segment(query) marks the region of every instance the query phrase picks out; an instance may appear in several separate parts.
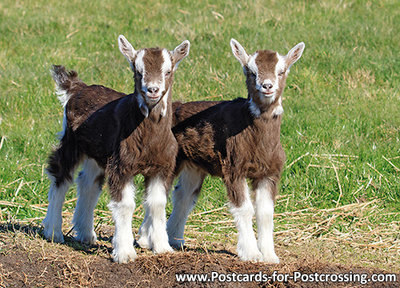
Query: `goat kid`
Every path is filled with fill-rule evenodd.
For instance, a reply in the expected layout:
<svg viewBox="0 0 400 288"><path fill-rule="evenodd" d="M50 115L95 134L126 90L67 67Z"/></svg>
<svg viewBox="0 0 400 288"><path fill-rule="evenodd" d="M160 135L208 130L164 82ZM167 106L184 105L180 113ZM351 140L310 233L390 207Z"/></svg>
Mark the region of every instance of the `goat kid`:
<svg viewBox="0 0 400 288"><path fill-rule="evenodd" d="M190 102L184 104L174 103L175 120L173 132L178 142L179 148L175 171L180 173L179 181L173 192L173 211L167 224L170 245L180 248L184 243L183 237L186 220L197 200L204 179L207 174L221 177L225 183L230 204L230 210L233 215L238 232L237 253L242 260L263 261L269 263L280 263L274 250L273 235L273 222L274 204L281 173L285 159L285 154L280 141L281 115L283 111L281 104L282 95L290 68L301 56L305 46L304 43L300 43L290 50L288 54L283 56L274 51L260 50L249 56L237 40L231 39L230 44L234 55L241 64L245 75L248 94L248 99L239 98L231 101L214 102L210 101ZM254 199L258 236L257 242L252 226L254 210L246 178L250 179L255 195Z"/></svg>
<svg viewBox="0 0 400 288"><path fill-rule="evenodd" d="M49 204L46 216L43 222L45 238L57 242L63 242L62 225L62 208L66 192L71 184L74 171L79 164L84 161L83 171L78 178L78 199L73 221L78 240L93 244L96 240L93 224L93 211L97 202L105 176L107 174L111 197L110 207L115 225L115 231L113 239L113 258L115 262L124 263L135 258L136 253L133 247L132 216L135 206L135 191L132 182L132 177L140 173L145 177L146 199L144 205L150 221L148 236L149 242L154 252L159 253L173 251L168 242L166 228L165 205L167 201L167 192L172 182L177 150L177 143L171 131L172 118L171 101L171 92L173 81L173 75L180 61L188 55L190 46L189 41L184 41L172 51L159 48L148 48L136 51L122 34L118 39L120 51L126 57L134 73L135 83L135 90L133 94L125 95L99 85L88 86L78 79L76 72L66 72L64 68L59 66L53 66L52 75L56 83L59 97L65 107L63 129L59 146L49 157L48 173L51 183L48 197ZM95 98L97 93L101 94L111 91L116 93L99 107Z"/></svg>
<svg viewBox="0 0 400 288"><path fill-rule="evenodd" d="M206 130L213 127L205 125L211 118L216 117L215 123L219 123L218 115L224 118L223 125L214 125L216 129L221 126L220 131L230 132L225 128L229 126L233 136L241 132L247 125L242 123L243 118L252 123L259 118L254 125L255 129L244 129L249 131L242 134L251 136L254 131L266 134L257 136L252 142L258 145L265 145L272 139L270 147L276 147L276 151L266 158L272 160L274 156L279 156L276 163L270 163L277 167L265 168L265 163L249 172L269 175L275 169L279 178L267 177L267 181L261 182L253 181L253 187L256 191L257 220L259 231L258 247L260 251L255 251L255 240L250 241L250 248L246 248L246 230L250 239L255 238L251 226L251 218L253 214L253 208L248 198L248 187L244 181L244 187L247 205L242 205L242 211L232 206L239 233L238 251L240 257L245 260L261 260L272 263L279 261L274 251L272 235L273 227L273 205L280 174L285 156L279 141L280 120L279 116L283 111L281 104L283 90L290 67L300 58L304 48L303 42L295 46L285 57L271 51L259 51L249 57L241 45L232 39L231 44L233 52L243 66L249 93L247 100L241 99L222 102L210 101L192 102L184 104L173 102L174 119L173 126L177 125L173 131L178 135L185 127L189 139L179 140L178 145L187 147L180 150L180 154L184 151L188 152L190 148L186 142L192 142L196 143L199 139L198 134L211 135ZM188 161L182 161L182 154L177 159L181 159L177 168L181 172L179 182L173 194L174 210L168 222L168 232L171 245L179 247L184 244L183 237L186 220L197 199L203 180L207 173L221 176L221 168L213 168L213 160L205 161L200 165L194 165ZM77 102L90 103L85 107L93 105L92 111L111 101L125 95L110 89L98 91L95 98L90 96L90 89L81 94L82 98L77 98ZM138 242L143 248L147 246L147 241L148 212L139 230L140 238ZM204 156L212 153L213 148L209 149L211 153L207 149L221 143L208 139L212 143L197 151L198 147L193 150L189 158L195 159L197 154ZM271 91L263 91L261 83L266 84L273 79L258 78L256 74L262 75L274 68L275 79L273 87L263 86ZM93 177L89 178L88 165L84 165L83 169L79 177L83 180L78 182L78 191L80 182L84 182L89 187L93 187L94 183ZM249 160L248 169L255 165L257 153L247 150L241 157ZM70 110L75 110L77 117L87 117L91 112L81 108L78 104ZM250 211L250 221L246 216L242 222L237 212L245 212ZM200 123L196 129L189 128L191 123ZM264 132L259 121L268 123ZM238 151L233 150L234 145L230 146L231 154ZM271 88L276 88L277 93L273 95ZM242 115L236 124L236 115ZM225 109L231 111L224 117ZM221 148L216 148L222 156L226 153L221 153ZM211 117L207 114L217 114ZM226 156L221 161L227 161ZM235 115L234 110L240 112ZM260 52L262 57L257 57ZM198 128L204 126L203 130ZM242 162L237 160L232 162Z"/></svg>

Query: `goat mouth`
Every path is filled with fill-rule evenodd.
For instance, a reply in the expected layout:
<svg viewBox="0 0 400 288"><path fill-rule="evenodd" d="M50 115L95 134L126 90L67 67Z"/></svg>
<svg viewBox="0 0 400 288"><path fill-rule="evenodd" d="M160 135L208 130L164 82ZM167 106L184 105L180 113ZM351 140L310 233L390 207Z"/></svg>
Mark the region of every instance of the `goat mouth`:
<svg viewBox="0 0 400 288"><path fill-rule="evenodd" d="M261 92L264 96L268 97L272 97L275 93L276 92Z"/></svg>
<svg viewBox="0 0 400 288"><path fill-rule="evenodd" d="M159 100L161 96L157 94L157 95L146 93L142 93L143 98L146 99L146 97L149 101L154 102L158 101Z"/></svg>

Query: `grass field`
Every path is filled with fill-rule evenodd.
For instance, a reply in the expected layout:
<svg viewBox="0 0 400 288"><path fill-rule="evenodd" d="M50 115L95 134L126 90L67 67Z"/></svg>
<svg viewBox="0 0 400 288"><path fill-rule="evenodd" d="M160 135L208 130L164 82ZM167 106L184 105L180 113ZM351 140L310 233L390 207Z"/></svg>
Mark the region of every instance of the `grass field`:
<svg viewBox="0 0 400 288"><path fill-rule="evenodd" d="M286 167L283 172L276 209L276 240L279 245L294 247L302 241L346 246L337 261L355 261L360 265L378 266L391 270L400 267L400 45L400 9L397 1L160 1L96 1L19 1L1 0L0 8L0 222L40 223L45 214L49 184L45 173L46 159L53 146L57 143L56 134L61 128L63 110L54 93L54 84L48 72L52 64L61 64L77 71L84 82L100 84L125 92L133 91L133 79L127 63L118 50L117 37L123 33L135 48L158 46L172 49L187 38L191 43L190 56L181 63L176 75L173 94L174 100L226 100L247 96L240 65L230 52L229 40L234 37L250 52L260 49L273 49L283 54L299 42L304 41L307 46L302 57L291 70L283 100L284 110L281 140L287 155ZM230 241L235 229L226 205L225 188L219 179L207 178L200 200L188 224L189 243L200 241ZM97 207L96 225L111 224L111 218L107 208L108 195L104 192ZM139 188L138 207L133 227L137 229L144 215L141 205L142 179L139 175L135 180ZM75 205L75 186L67 196L65 215L70 215Z"/></svg>

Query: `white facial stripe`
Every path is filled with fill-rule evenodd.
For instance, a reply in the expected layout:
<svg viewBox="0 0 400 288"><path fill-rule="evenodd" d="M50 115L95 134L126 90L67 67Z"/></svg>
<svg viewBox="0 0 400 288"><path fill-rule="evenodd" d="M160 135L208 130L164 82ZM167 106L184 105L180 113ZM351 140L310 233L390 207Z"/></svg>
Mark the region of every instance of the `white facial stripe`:
<svg viewBox="0 0 400 288"><path fill-rule="evenodd" d="M248 65L247 65L251 72L255 74L256 76L256 89L259 90L261 89L261 86L259 84L258 71L258 67L255 61L258 55L258 53L254 53L256 54L250 56L249 58Z"/></svg>
<svg viewBox="0 0 400 288"><path fill-rule="evenodd" d="M162 78L162 82L160 86L160 92L163 93L161 92L165 91L165 81L166 73L171 71L172 69L172 65L171 58L168 51L165 49L163 49L162 54L164 61L161 68Z"/></svg>
<svg viewBox="0 0 400 288"><path fill-rule="evenodd" d="M145 73L145 67L144 63L143 58L145 54L145 50L141 50L138 54L135 63L135 67L136 71L142 74L143 76Z"/></svg>
<svg viewBox="0 0 400 288"><path fill-rule="evenodd" d="M143 59L146 51L144 50L139 51L139 52L135 61L135 67L136 71L144 76L146 72L145 69L145 67ZM144 83L144 78L143 76L141 80L142 82L142 88L145 93L147 93L147 86L145 82Z"/></svg>
<svg viewBox="0 0 400 288"><path fill-rule="evenodd" d="M275 74L276 78L274 86L275 86L277 90L279 83L279 79L278 75L279 73L284 71L286 67L286 65L285 56L283 56L278 53L277 52L278 61L275 68Z"/></svg>
<svg viewBox="0 0 400 288"><path fill-rule="evenodd" d="M258 75L258 67L255 61L256 57L257 59L258 53L255 53L255 54L249 57L248 65L247 65L248 67L251 71L252 72L256 75Z"/></svg>
<svg viewBox="0 0 400 288"><path fill-rule="evenodd" d="M165 49L163 49L162 53L164 61L164 62L162 66L162 72L164 76L167 72L172 70L172 65L171 58L169 52Z"/></svg>

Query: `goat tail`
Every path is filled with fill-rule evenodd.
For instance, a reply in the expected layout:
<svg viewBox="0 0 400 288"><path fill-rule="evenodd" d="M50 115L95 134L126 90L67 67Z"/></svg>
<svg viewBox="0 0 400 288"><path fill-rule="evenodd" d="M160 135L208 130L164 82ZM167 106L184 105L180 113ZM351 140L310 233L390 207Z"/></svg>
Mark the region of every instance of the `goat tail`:
<svg viewBox="0 0 400 288"><path fill-rule="evenodd" d="M75 133L71 129L67 129L64 136L62 138L59 145L51 154L48 159L48 163L47 172L50 177L55 183L57 187L61 185L67 181L71 183L75 168L80 164L83 155L79 149Z"/></svg>
<svg viewBox="0 0 400 288"><path fill-rule="evenodd" d="M80 82L77 72L72 70L71 71L67 71L65 67L60 65L53 65L51 71L52 78L53 78L56 84L56 93L61 104L65 107L71 95L70 91L75 85L75 83Z"/></svg>

